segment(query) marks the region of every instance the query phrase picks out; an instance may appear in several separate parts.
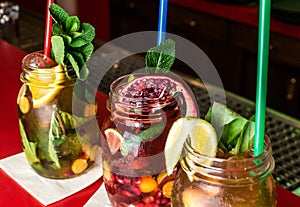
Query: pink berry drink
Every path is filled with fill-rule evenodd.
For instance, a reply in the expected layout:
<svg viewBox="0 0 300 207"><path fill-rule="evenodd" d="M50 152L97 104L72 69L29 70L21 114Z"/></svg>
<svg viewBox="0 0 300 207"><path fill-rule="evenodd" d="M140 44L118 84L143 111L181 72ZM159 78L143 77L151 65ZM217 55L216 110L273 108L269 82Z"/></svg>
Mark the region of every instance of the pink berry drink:
<svg viewBox="0 0 300 207"><path fill-rule="evenodd" d="M167 175L164 158L164 148L168 133L174 121L186 114L198 113L194 108L194 102L191 102L190 93L178 78L169 75L147 74L135 74L119 78L111 86L109 98L107 102L107 108L110 112L109 116L104 120L101 129L104 139L102 138L104 182L109 198L113 206L171 206L170 199L176 172L176 169L172 175Z"/></svg>

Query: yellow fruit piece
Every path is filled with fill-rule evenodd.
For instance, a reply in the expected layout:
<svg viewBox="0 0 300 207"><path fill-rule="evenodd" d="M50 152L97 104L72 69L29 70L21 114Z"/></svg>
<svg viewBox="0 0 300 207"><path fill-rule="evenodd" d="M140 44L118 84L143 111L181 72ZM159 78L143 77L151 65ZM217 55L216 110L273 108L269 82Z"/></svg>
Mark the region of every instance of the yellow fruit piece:
<svg viewBox="0 0 300 207"><path fill-rule="evenodd" d="M141 191L141 192L145 193L149 193L153 191L157 188L157 183L153 177L149 176L145 177L143 177L139 180L141 181L139 185L138 186Z"/></svg>
<svg viewBox="0 0 300 207"><path fill-rule="evenodd" d="M167 171L164 171L162 172L158 175L156 179L158 184L159 185L163 180L163 179L167 177Z"/></svg>
<svg viewBox="0 0 300 207"><path fill-rule="evenodd" d="M64 67L61 65L57 65L57 66L50 68L36 69L36 71L31 72L29 77L27 77L29 81L29 87L32 94L33 103L33 107L36 108L40 107L48 103L53 100L63 87L61 83L65 81Z"/></svg>
<svg viewBox="0 0 300 207"><path fill-rule="evenodd" d="M19 98L19 107L22 113L25 114L29 112L30 108L30 103L27 97L23 96Z"/></svg>
<svg viewBox="0 0 300 207"><path fill-rule="evenodd" d="M111 180L112 177L111 174L110 166L108 165L107 161L103 161L102 163L103 167L103 176L106 180L110 181L108 180Z"/></svg>
<svg viewBox="0 0 300 207"><path fill-rule="evenodd" d="M218 146L217 136L215 130L212 125L208 122L200 118L185 117L179 119L174 122L169 132L166 143L164 152L165 154L165 158L167 170L168 175L172 174L173 170L180 158L183 148L185 142L187 138L190 138L191 145L195 150L197 152L208 156L215 157L217 152L217 144Z"/></svg>
<svg viewBox="0 0 300 207"><path fill-rule="evenodd" d="M88 166L87 160L79 158L80 159L76 159L73 163L71 167L71 169L74 174L78 174L84 171Z"/></svg>
<svg viewBox="0 0 300 207"><path fill-rule="evenodd" d="M170 181L168 182L163 186L162 191L164 196L168 198L171 198L172 191L174 183L174 181Z"/></svg>

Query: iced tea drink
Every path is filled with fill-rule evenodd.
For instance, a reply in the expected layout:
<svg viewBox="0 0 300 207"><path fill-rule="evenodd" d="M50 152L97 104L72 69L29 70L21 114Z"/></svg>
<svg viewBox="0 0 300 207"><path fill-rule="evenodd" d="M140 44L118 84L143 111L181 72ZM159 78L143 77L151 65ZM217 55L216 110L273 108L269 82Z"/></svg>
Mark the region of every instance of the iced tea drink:
<svg viewBox="0 0 300 207"><path fill-rule="evenodd" d="M103 160L104 182L109 198L113 206L171 206L170 198L175 176L176 168L172 175L167 176L164 158L164 149L169 130L173 122L185 114L188 110L182 110L183 98L186 90L177 77L169 75L149 74L135 74L122 77L112 83L110 90L109 98L107 102L107 108L110 112L108 117L104 121L101 129L104 137L102 140L103 154Z"/></svg>
<svg viewBox="0 0 300 207"><path fill-rule="evenodd" d="M61 65L57 64L43 54L37 52L28 55L23 59L22 66L21 80L23 84L19 92L17 101L18 107L19 123L23 149L29 163L38 174L44 177L62 179L76 176L87 171L94 164L99 146L99 138L98 134L93 127L93 119L96 115L97 105L84 102L74 92L76 79L66 75L65 68Z"/></svg>
<svg viewBox="0 0 300 207"><path fill-rule="evenodd" d="M269 138L265 137L265 151L260 155L254 158L252 150L242 156L230 156L220 152L216 158L208 157L198 153L194 150L188 142L185 143L186 156L181 162L181 167L175 181L172 197L172 206L177 207L196 207L200 206L207 207L214 207L218 206L227 207L276 207L276 192L274 180L271 174L274 168L274 160L272 156L271 144Z"/></svg>

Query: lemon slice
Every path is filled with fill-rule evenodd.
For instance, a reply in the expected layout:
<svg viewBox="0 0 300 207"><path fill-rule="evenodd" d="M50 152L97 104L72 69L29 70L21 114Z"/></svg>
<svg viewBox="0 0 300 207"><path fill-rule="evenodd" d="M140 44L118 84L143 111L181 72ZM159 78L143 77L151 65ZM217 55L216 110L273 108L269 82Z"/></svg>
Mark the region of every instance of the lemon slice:
<svg viewBox="0 0 300 207"><path fill-rule="evenodd" d="M106 137L107 142L111 153L114 154L120 149L122 141L123 141L123 137L121 133L117 130L113 128L109 128L105 130L104 133Z"/></svg>
<svg viewBox="0 0 300 207"><path fill-rule="evenodd" d="M197 152L208 156L215 157L217 153L217 144L218 146L217 136L215 130L212 125L208 122L200 118L185 117L179 119L174 122L169 132L166 143L165 148L165 158L167 170L168 175L172 174L173 170L175 166L178 162L180 158L183 149L184 143L188 137L190 137L191 145L195 150Z"/></svg>
<svg viewBox="0 0 300 207"><path fill-rule="evenodd" d="M33 103L33 107L36 108L40 107L47 104L48 103L53 100L54 97L59 93L63 86L60 85L65 79L64 69L62 65L58 65L56 66L48 69L37 69L36 71L32 72L28 78L29 82L30 82L29 87L32 94Z"/></svg>

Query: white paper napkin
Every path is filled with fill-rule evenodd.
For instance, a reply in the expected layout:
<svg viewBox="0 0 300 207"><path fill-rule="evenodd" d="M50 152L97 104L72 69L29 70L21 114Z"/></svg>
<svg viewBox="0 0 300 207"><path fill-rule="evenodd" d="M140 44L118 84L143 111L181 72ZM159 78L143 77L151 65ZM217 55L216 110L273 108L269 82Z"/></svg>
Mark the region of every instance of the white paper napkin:
<svg viewBox="0 0 300 207"><path fill-rule="evenodd" d="M27 161L24 152L0 160L0 167L21 186L29 193L44 205L48 205L55 202L67 197L85 188L93 183L97 180L102 176L102 167L98 164L102 162L97 161L93 168L86 173L74 178L66 179L62 179L58 180L45 178L37 174L30 166Z"/></svg>
<svg viewBox="0 0 300 207"><path fill-rule="evenodd" d="M101 186L88 201L84 206L85 207L112 207L112 206L109 200L105 189L104 184L101 185Z"/></svg>

